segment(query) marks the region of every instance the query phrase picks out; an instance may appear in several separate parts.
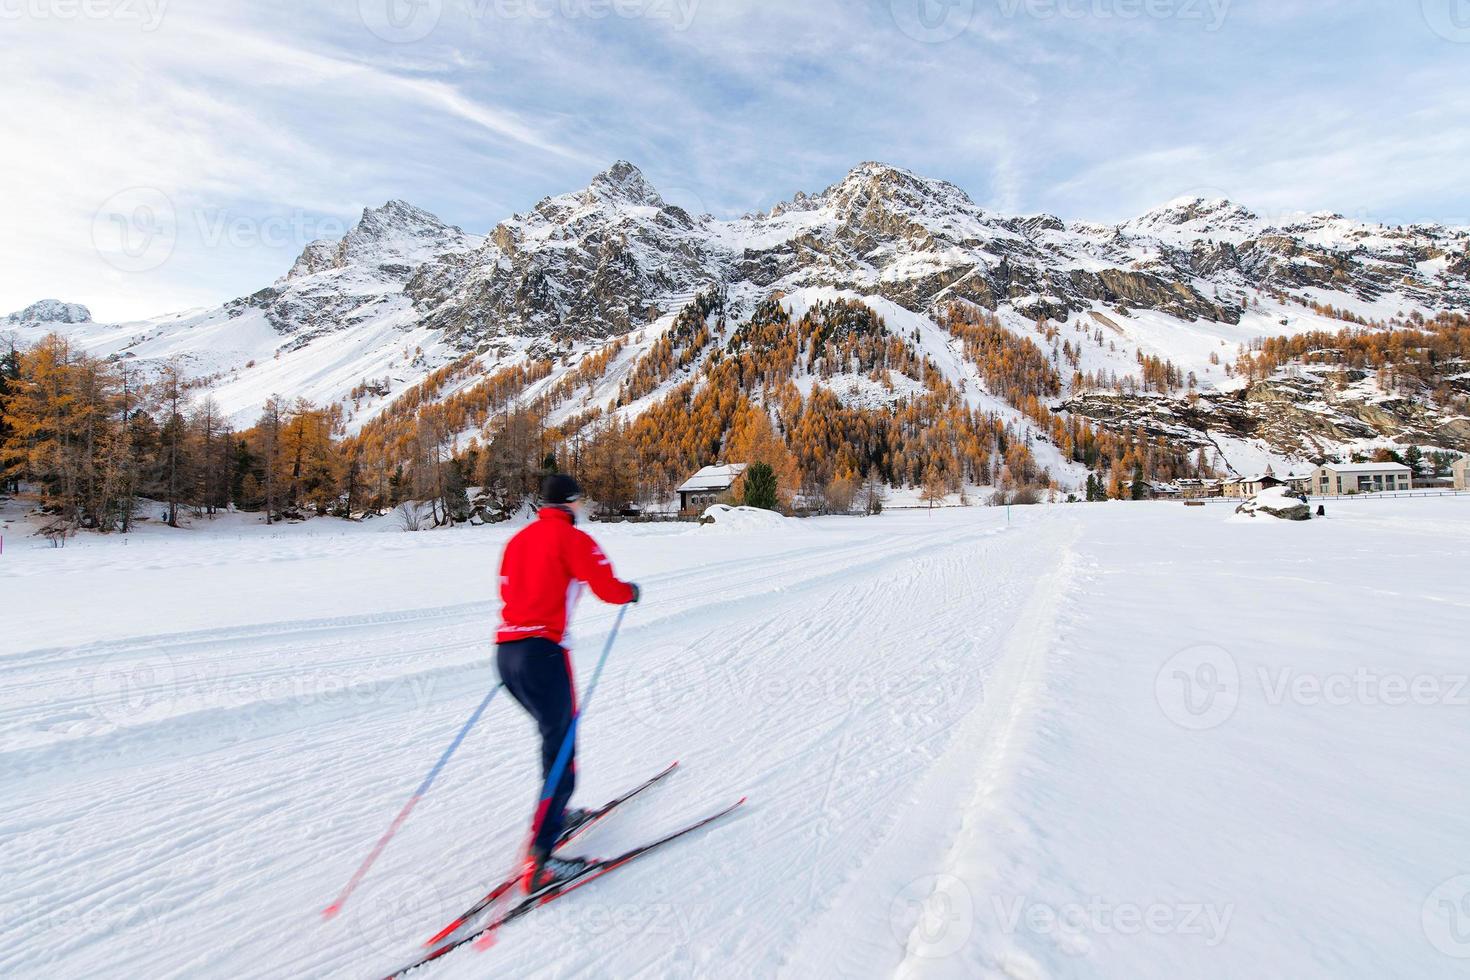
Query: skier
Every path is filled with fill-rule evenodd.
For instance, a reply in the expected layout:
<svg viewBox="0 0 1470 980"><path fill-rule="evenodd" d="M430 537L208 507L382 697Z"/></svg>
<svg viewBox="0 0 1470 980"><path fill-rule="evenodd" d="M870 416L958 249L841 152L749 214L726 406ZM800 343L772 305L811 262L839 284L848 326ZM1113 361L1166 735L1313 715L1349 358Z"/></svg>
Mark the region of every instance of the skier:
<svg viewBox="0 0 1470 980"><path fill-rule="evenodd" d="M617 579L606 556L590 536L575 526L583 511L582 490L571 476L551 475L544 481L541 495L544 505L536 521L509 540L501 563L502 622L497 635L499 673L509 692L536 722L540 730L543 780L549 778L577 710L570 654L561 644L570 617L585 585L602 601L619 606L640 601L639 586ZM558 783L540 803L521 883L527 893L579 873L587 867L585 859L553 855L557 845L588 817L585 811L566 808L575 785L575 745L572 757Z"/></svg>

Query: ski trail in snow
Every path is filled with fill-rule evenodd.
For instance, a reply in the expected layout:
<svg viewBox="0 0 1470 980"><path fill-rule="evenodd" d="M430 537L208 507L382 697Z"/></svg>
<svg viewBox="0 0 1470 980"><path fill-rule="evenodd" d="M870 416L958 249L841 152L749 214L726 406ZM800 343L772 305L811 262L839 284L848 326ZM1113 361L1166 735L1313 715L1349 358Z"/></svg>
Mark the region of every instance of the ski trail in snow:
<svg viewBox="0 0 1470 980"><path fill-rule="evenodd" d="M0 973L358 977L386 967L484 888L514 846L535 790L533 734L513 710L490 713L339 921L319 926L314 916L427 764L490 682L487 603L128 638L15 653L4 660L22 692L1 713L5 760L15 793L0 828L7 841L9 941L0 943ZM1057 523L1044 519L1006 531L1001 511L975 510L964 523L912 514L885 521L798 525L759 557L726 558L719 537L693 537L682 565L643 578L655 600L631 616L582 739L579 800L600 798L676 757L686 766L656 803L591 835L587 847L609 854L749 791L751 811L645 865L610 877L554 915L531 917L505 938L493 969L513 974L536 970L537 947L570 928L562 969L634 975L717 971L723 955L738 955L770 973L793 951L793 922L851 888L866 853L883 841L888 797L904 791L954 739L954 719L982 694L1002 622L1012 615ZM77 676L116 662L128 670L162 655L178 669L162 690L76 691ZM577 656L584 669L613 613L591 605L578 624ZM472 953L448 958L433 975L482 976L488 961ZM310 687L315 677L352 679L330 697ZM272 684L306 681L306 696L272 696ZM1027 537L1023 560L1006 557Z"/></svg>

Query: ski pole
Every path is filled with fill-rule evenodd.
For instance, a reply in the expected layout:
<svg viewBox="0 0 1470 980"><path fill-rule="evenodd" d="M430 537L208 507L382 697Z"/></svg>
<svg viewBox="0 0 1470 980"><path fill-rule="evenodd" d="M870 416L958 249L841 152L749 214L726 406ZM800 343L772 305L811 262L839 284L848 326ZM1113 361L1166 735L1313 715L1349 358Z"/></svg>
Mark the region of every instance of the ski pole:
<svg viewBox="0 0 1470 980"><path fill-rule="evenodd" d="M539 833L548 813L552 796L569 762L580 720L595 692L628 608L625 603L620 609L589 683L587 690L574 715L551 771L546 779L527 840L527 851ZM496 929L490 928L474 945L475 950L484 951L494 945L496 940ZM517 870L513 866L508 879L514 879ZM500 897L510 894L509 888Z"/></svg>
<svg viewBox="0 0 1470 980"><path fill-rule="evenodd" d="M552 769L545 783L532 824L530 840L534 841L547 815L551 799L570 760L581 716L592 699L626 613L628 606L623 605L611 630L586 692L570 725Z"/></svg>
<svg viewBox="0 0 1470 980"><path fill-rule="evenodd" d="M504 686L503 682L497 684L485 697L390 825L352 877L337 900L322 912L324 918L331 919L340 913L345 903L421 799L425 796L441 771L476 724L490 703Z"/></svg>

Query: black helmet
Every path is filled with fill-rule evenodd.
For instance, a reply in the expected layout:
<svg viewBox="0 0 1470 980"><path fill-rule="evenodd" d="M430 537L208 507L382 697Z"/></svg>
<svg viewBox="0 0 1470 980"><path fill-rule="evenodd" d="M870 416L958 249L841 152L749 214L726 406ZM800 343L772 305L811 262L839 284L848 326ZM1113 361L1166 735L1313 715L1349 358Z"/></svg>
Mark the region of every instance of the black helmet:
<svg viewBox="0 0 1470 980"><path fill-rule="evenodd" d="M563 474L551 474L544 479L541 489L541 497L547 505L566 505L580 500L582 496L582 489L573 477Z"/></svg>

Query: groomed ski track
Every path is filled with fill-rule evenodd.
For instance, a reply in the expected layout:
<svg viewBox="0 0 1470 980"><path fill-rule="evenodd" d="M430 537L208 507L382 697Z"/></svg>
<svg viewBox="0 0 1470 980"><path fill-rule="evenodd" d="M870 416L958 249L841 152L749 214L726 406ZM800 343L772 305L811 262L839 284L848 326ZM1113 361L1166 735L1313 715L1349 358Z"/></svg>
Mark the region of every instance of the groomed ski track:
<svg viewBox="0 0 1470 980"><path fill-rule="evenodd" d="M497 974L724 975L735 962L759 976L816 965L875 974L898 968L904 953L902 928L890 922L903 884L940 867L972 801L1004 772L1006 742L1041 675L1050 593L1065 575L1072 524L1049 516L1007 528L1004 510L975 510L964 524L923 514L797 527L770 553L723 559L719 535L670 551L666 571L642 574L637 538L603 535L622 573L642 580L651 600L630 616L583 734L581 798L593 799L678 756L684 771L654 802L639 801L587 837L586 852L614 854L734 796L751 795L746 812L508 929L493 953L459 952L423 972L445 977ZM493 677L487 661L493 604L486 602L219 629L9 653L0 666L17 691L0 716L12 736L4 764L18 776L5 824L15 912L0 958L4 975L299 976L361 977L390 966L503 871L534 793L530 731L506 702L492 710L339 921L323 925L316 915ZM589 602L579 618L577 658L586 670L612 614ZM47 719L97 715L99 732L46 740ZM492 564L500 543L486 535L474 544Z"/></svg>

